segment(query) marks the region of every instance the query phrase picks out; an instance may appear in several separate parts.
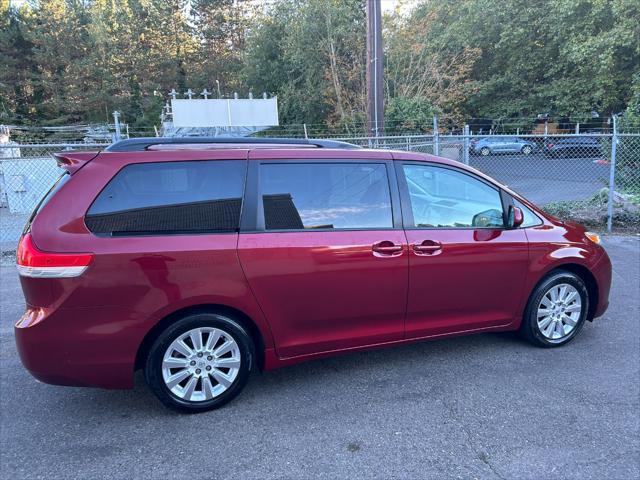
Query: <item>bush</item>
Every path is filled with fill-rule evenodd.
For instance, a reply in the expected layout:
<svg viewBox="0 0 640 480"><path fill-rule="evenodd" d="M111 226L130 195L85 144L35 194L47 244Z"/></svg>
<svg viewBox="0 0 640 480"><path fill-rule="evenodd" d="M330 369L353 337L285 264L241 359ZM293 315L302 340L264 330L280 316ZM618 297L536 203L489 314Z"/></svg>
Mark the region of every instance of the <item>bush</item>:
<svg viewBox="0 0 640 480"><path fill-rule="evenodd" d="M577 222L591 228L602 230L607 227L609 188L604 188L585 201L568 201L554 202L544 206L543 210L560 219ZM640 195L616 193L614 195L614 204L612 224L616 230L635 232L640 232Z"/></svg>
<svg viewBox="0 0 640 480"><path fill-rule="evenodd" d="M401 96L388 99L385 111L385 128L386 134L393 135L420 134L431 133L433 125L433 118L438 112L430 103L425 100L418 98L411 98Z"/></svg>

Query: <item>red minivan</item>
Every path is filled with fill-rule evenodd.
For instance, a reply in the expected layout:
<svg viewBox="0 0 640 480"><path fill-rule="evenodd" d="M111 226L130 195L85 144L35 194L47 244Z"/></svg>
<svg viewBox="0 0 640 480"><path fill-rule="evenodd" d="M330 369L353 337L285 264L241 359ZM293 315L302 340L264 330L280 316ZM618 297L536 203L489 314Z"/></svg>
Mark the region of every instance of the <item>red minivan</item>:
<svg viewBox="0 0 640 480"><path fill-rule="evenodd" d="M469 333L518 330L536 346L554 347L566 344L590 321L606 312L611 280L611 263L597 236L578 225L559 221L485 175L458 162L423 154L364 149L340 142L272 139L143 138L119 141L102 152L66 152L56 156L65 172L33 213L18 246L17 265L27 306L14 331L23 365L38 379L51 384L130 389L136 369L143 369L147 383L164 405L190 413L219 407L239 394L253 369L267 370L338 353Z"/></svg>

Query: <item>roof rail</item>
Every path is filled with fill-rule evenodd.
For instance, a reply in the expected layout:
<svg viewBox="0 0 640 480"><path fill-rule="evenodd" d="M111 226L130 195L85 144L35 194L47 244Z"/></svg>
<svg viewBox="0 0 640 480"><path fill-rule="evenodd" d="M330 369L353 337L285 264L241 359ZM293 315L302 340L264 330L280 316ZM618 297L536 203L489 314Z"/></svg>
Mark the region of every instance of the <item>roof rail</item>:
<svg viewBox="0 0 640 480"><path fill-rule="evenodd" d="M108 147L103 151L110 152L123 152L144 151L155 145L203 144L227 144L231 147L235 144L241 144L245 148L252 148L248 145L267 145L272 146L283 145L291 145L310 146L320 148L347 149L357 149L362 147L345 142L329 140L301 139L293 138L261 138L239 137L141 137L122 140L114 143Z"/></svg>

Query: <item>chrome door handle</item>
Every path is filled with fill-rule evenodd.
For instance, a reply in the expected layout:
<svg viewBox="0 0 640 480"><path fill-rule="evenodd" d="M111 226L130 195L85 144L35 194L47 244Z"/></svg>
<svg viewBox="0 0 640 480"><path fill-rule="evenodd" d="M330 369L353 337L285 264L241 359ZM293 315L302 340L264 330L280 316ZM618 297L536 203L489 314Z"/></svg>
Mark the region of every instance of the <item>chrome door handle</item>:
<svg viewBox="0 0 640 480"><path fill-rule="evenodd" d="M442 244L438 242L429 240L426 240L420 244L416 244L412 245L412 249L416 255L433 255L442 252Z"/></svg>
<svg viewBox="0 0 640 480"><path fill-rule="evenodd" d="M403 245L397 245L390 241L383 241L372 245L372 250L375 256L396 256L402 254L403 249Z"/></svg>

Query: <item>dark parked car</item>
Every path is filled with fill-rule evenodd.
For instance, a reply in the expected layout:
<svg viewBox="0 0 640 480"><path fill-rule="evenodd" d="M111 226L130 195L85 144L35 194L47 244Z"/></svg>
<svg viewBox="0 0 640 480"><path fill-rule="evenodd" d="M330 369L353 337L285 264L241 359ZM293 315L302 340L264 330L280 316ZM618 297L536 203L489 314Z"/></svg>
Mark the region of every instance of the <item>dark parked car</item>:
<svg viewBox="0 0 640 480"><path fill-rule="evenodd" d="M478 155L487 156L492 154L503 153L520 153L528 155L536 151L538 147L535 142L517 137L501 136L487 137L471 141L470 148L470 153Z"/></svg>
<svg viewBox="0 0 640 480"><path fill-rule="evenodd" d="M550 156L555 157L587 157L602 156L602 148L599 139L592 137L572 137L568 138L554 138L548 139L545 143L545 153Z"/></svg>
<svg viewBox="0 0 640 480"><path fill-rule="evenodd" d="M142 368L149 387L166 406L195 413L220 406L239 394L254 369L267 370L345 352L478 332L517 331L538 347L557 347L573 340L585 324L607 310L612 266L596 235L578 225L557 220L488 176L457 162L424 154L361 149L339 142L269 139L242 140L153 138L124 140L100 152L64 152L56 156L66 172L34 210L18 246L17 263L27 307L15 326L15 338L23 364L37 379L51 384L131 389L135 371Z"/></svg>

